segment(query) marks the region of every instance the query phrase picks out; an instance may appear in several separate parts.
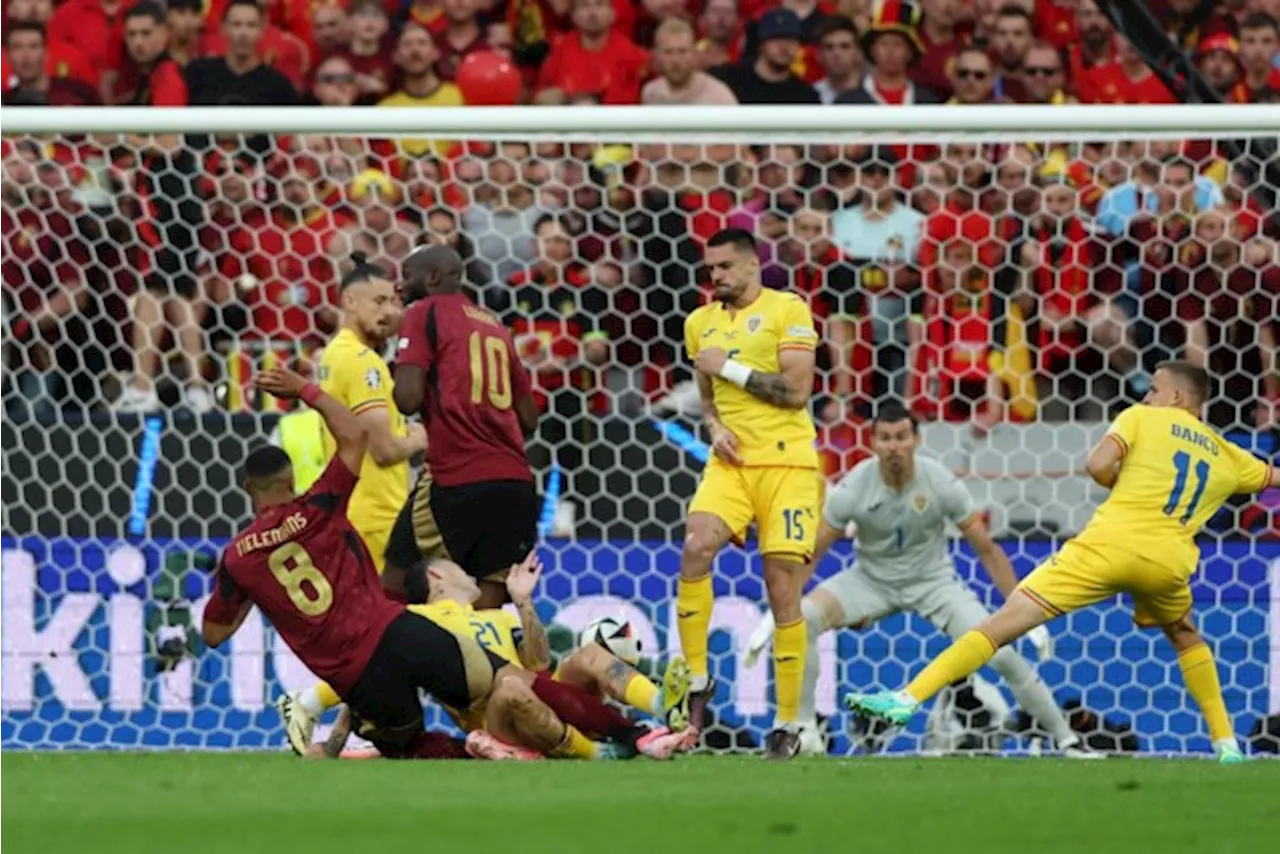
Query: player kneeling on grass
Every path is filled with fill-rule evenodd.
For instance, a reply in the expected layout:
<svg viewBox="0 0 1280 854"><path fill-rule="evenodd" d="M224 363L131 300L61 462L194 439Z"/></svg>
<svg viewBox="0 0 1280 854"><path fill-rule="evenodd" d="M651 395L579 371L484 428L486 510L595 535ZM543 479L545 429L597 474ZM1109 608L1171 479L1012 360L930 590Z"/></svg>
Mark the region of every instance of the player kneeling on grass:
<svg viewBox="0 0 1280 854"><path fill-rule="evenodd" d="M958 578L947 547L947 523L957 526L1004 597L1010 597L1018 583L1005 552L992 540L968 490L953 473L934 460L915 454L921 441L916 420L900 403L888 402L879 408L871 426L874 457L857 464L827 496L817 535L814 567L851 524L857 528L858 564L826 580L803 600L802 611L809 628L800 706L801 750L807 753L824 752L816 721L815 698L818 675L817 640L822 631L845 626L862 628L901 611L915 612L955 639L981 623L989 614L971 588ZM1027 661L1007 647L993 658L990 666L1001 675L1020 704L1052 734L1059 749L1070 758L1094 758L1058 708L1049 690ZM749 641L748 663L764 649L773 631L773 618L768 615ZM1048 632L1041 626L1030 635L1042 659L1052 647Z"/></svg>
<svg viewBox="0 0 1280 854"><path fill-rule="evenodd" d="M426 568L430 600L424 605L410 605L408 609L459 635L474 637L486 651L507 663L495 681L493 694L479 698L465 708L446 706L460 728L467 732L466 751L473 757L491 759L532 759L555 755L602 759L628 758L639 754L661 759L691 747L697 736L687 729L690 674L684 660L676 657L669 664L662 689L598 644L586 645L563 660L552 683L545 674L552 662L546 632L532 604L532 596L542 565L532 556L507 574L506 587L519 616L500 609L474 609L481 592L477 580L451 561L434 560ZM530 739L518 718L526 714L524 688L538 697L555 693L548 701L559 705L579 694L594 699L603 695L663 719L669 726L650 731L636 725L603 704L583 702L573 716L591 742L571 754L559 753L544 739ZM324 745L309 745L304 754L313 758L338 757L354 724L346 714ZM598 738L610 739L607 744L593 741ZM352 758L367 757L357 751Z"/></svg>

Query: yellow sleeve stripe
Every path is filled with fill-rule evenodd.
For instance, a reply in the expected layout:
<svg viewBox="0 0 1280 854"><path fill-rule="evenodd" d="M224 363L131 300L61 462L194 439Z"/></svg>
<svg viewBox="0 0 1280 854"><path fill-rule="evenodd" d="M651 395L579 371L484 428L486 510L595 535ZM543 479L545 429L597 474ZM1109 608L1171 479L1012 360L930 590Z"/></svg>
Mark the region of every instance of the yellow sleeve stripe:
<svg viewBox="0 0 1280 854"><path fill-rule="evenodd" d="M1129 447L1126 441L1115 433L1107 433L1104 438L1109 438L1116 442L1122 453L1122 457L1128 455Z"/></svg>
<svg viewBox="0 0 1280 854"><path fill-rule="evenodd" d="M362 402L351 407L352 412L358 415L368 411L372 411L379 408L387 408L387 401L382 398L377 398Z"/></svg>

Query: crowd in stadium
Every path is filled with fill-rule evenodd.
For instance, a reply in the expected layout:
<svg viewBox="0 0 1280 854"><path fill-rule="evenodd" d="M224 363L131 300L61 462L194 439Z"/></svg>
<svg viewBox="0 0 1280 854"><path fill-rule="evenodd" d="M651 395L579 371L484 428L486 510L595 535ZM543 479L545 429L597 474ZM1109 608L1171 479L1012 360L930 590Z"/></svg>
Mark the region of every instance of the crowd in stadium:
<svg viewBox="0 0 1280 854"><path fill-rule="evenodd" d="M809 297L824 339L815 414L827 426L856 423L872 399L893 390L925 417L974 421L980 430L1002 420L1107 416L1109 406L1142 395L1153 362L1179 352L1226 377L1226 396L1209 414L1216 423L1268 427L1277 424L1276 332L1280 332L1280 221L1262 157L1212 140L912 146L567 144L307 136L121 137L4 138L3 263L9 413L48 417L66 408L142 412L179 405L197 413L260 407L245 380L264 360L306 360L333 329L336 280L355 249L394 269L417 242L447 242L463 253L476 295L513 327L543 404L567 418L664 402L685 378L682 319L703 297L701 243L724 225L744 225L759 236L766 282ZM956 104L1174 103L1174 96L1090 0L842 0L427 0L169 0L11 0L5 5L4 104L450 106L514 97L533 104ZM1162 0L1157 11L1226 102L1280 102L1280 2L1231 0L1186 34L1197 0Z"/></svg>

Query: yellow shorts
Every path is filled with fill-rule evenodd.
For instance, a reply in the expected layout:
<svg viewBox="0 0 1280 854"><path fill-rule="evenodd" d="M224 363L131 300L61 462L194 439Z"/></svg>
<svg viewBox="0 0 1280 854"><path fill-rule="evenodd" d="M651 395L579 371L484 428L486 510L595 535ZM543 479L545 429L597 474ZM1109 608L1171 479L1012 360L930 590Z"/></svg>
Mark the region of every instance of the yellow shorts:
<svg viewBox="0 0 1280 854"><path fill-rule="evenodd" d="M734 467L714 459L706 466L688 513L710 513L725 522L736 542L743 541L752 522L756 522L760 555L794 555L807 562L813 555L819 518L821 495L821 475L817 469L790 467Z"/></svg>
<svg viewBox="0 0 1280 854"><path fill-rule="evenodd" d="M1039 566L1021 582L1018 589L1027 594L1049 613L1056 616L1080 609L1121 593L1128 593L1134 601L1134 620L1138 625L1148 627L1173 623L1188 613L1193 603L1188 580L1195 566L1179 561L1164 563L1117 547L1100 547L1070 540L1062 549Z"/></svg>
<svg viewBox="0 0 1280 854"><path fill-rule="evenodd" d="M385 567L385 555L392 528L387 528L372 530L367 530L356 528L373 558L374 565L379 575L383 574Z"/></svg>

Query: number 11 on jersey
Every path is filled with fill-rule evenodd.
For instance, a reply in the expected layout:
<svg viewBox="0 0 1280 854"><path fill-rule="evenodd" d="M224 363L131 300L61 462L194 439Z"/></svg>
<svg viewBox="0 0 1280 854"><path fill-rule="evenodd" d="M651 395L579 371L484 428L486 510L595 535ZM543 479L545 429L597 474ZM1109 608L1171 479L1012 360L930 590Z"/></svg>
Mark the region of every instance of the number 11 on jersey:
<svg viewBox="0 0 1280 854"><path fill-rule="evenodd" d="M1182 499L1191 467L1191 457L1187 452L1179 451L1173 457L1176 476L1169 498L1163 510L1165 515L1173 515ZM1186 509L1179 519L1179 523L1185 525L1193 516L1205 489L1210 473L1210 465L1206 460L1198 459L1195 464L1196 485Z"/></svg>

